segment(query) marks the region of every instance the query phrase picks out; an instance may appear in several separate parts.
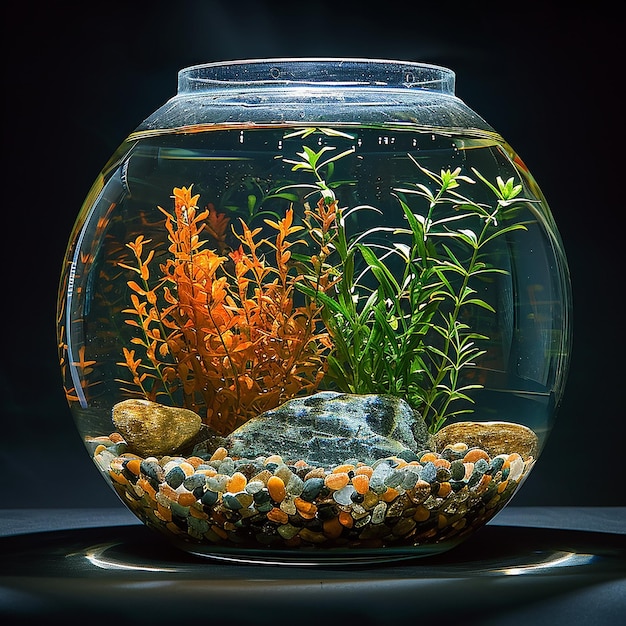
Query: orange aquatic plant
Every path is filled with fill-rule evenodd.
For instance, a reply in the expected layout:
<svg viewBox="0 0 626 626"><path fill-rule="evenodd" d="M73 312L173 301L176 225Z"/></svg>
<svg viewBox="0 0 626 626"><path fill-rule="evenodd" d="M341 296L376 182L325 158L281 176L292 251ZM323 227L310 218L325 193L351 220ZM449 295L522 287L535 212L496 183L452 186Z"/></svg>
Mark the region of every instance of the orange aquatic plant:
<svg viewBox="0 0 626 626"><path fill-rule="evenodd" d="M127 316L126 323L137 330L131 342L136 348L124 348L124 361L119 364L128 368L133 384L132 393L141 392L146 399L181 403L200 414L205 423L221 434L227 434L250 418L299 394L310 394L317 389L325 373L326 355L333 345L320 317L320 308L313 298L304 298L298 306L294 301L296 281L303 281L318 292L328 289L332 283L329 266L324 263L333 226L333 213L321 200L316 211L308 210L305 226L295 225L291 207L279 221L264 220L275 233L272 238L260 238L261 228L250 229L244 220L239 220L239 229L230 228L239 246L229 251L226 241L230 219L210 206L201 210L191 187L174 188L174 214L158 207L164 214L169 243L167 259L158 265L160 275L155 282L152 272L155 250L142 234L127 244L135 259L135 265L119 263L122 268L134 272L135 278L128 280L131 306L123 311ZM297 244L308 246L307 242L293 237L302 231L309 234L316 253L297 257L309 262L294 261L291 248ZM207 242L214 242L214 248L207 248Z"/></svg>

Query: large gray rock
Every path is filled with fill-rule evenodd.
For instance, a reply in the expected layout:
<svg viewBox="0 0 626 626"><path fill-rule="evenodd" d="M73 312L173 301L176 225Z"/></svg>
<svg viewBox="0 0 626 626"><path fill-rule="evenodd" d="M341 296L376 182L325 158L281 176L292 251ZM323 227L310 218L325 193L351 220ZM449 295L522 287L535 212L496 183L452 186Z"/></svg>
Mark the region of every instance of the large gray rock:
<svg viewBox="0 0 626 626"><path fill-rule="evenodd" d="M341 463L349 459L356 459L370 464L377 459L400 454L408 449L414 452L430 447L431 440L423 419L402 399L387 395L359 395L326 391L306 397L289 400L278 408L266 412L250 420L227 437L226 445L231 455L251 458L279 454L284 460L293 462L302 459L310 463L325 466Z"/></svg>

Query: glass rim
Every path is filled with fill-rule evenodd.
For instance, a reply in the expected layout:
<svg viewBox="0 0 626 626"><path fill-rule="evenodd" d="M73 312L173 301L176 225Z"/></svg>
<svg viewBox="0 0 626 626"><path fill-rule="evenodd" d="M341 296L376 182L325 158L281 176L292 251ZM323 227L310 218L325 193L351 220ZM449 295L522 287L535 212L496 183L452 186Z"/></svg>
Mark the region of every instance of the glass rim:
<svg viewBox="0 0 626 626"><path fill-rule="evenodd" d="M374 87L398 89L419 89L454 94L455 72L443 66L429 63L377 58L347 57L268 57L219 61L193 65L181 69L178 73L179 92L189 92L223 88L268 87L328 87L365 88Z"/></svg>

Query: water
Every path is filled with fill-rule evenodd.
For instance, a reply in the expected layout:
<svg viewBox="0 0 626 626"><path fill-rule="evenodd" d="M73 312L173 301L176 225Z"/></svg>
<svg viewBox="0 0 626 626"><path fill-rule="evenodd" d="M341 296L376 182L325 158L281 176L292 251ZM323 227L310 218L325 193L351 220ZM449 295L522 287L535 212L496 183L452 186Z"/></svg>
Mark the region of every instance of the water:
<svg viewBox="0 0 626 626"><path fill-rule="evenodd" d="M363 128L351 125L317 130L289 127L250 128L245 126L196 128L194 132L139 134L128 139L105 168L82 209L68 251L66 268L62 279L59 318L60 335L67 347L62 353L68 398L81 416L79 427L84 435L109 434L111 406L136 392L123 351L133 349L147 361L141 328L131 325L132 280L143 284L128 244L144 237L144 258L151 253L148 283L158 296L161 311L168 305L161 266L171 257L164 211L173 214L173 189L192 186L192 195L199 194L199 210L211 206L211 215L228 218L228 226L217 239L206 226L200 235L208 248L226 257L239 247L243 221L251 229L260 229L255 238L273 241L277 231L264 220L279 221L292 206L295 226L303 226L304 207L314 208L320 196L320 182L336 198L345 218L345 231L350 240L369 232L361 241L373 250L399 282L406 264L401 253L412 245L400 199L404 200L412 212L426 218L429 202L418 192L438 187L423 170L437 173L458 168L475 183L464 182L450 192L463 194L479 205L495 207L495 195L475 174L473 168L495 186L498 177L521 184L524 201L499 216L499 228L523 223L524 230L512 230L482 247L480 260L502 272L479 275L470 284L484 306L464 306L459 320L483 337L474 342L483 352L461 369L457 386L476 385L456 406L473 412L449 417L453 419L504 420L528 425L540 436L550 429L554 409L560 400L567 326L561 271L564 264L550 213L538 187L517 156L497 135L443 133L408 125ZM465 209L448 204L438 206L431 219L442 220L439 233L460 228L477 233L485 222L475 217L454 221ZM360 287L354 293L361 307L380 284L362 255L357 255L354 273ZM454 238L437 238L440 254L446 249L462 263L469 259L469 249ZM306 152L328 163L315 172L302 166ZM310 245L293 244L292 257L312 255ZM266 245L258 252L267 265L273 263L273 250ZM294 285L293 306L302 306L307 298ZM299 371L307 382L316 380L310 366ZM337 389L337 381L325 378L319 387ZM382 369L369 372L378 381L388 375ZM441 337L432 332L428 340L441 347ZM454 308L451 298L440 310L450 313ZM410 304L400 305L401 314L410 316ZM446 275L456 287L461 279L452 273ZM186 391L177 390L175 400L180 403ZM234 265L229 260L222 268L232 273ZM205 414L209 407L191 403ZM292 235L294 243L305 231Z"/></svg>

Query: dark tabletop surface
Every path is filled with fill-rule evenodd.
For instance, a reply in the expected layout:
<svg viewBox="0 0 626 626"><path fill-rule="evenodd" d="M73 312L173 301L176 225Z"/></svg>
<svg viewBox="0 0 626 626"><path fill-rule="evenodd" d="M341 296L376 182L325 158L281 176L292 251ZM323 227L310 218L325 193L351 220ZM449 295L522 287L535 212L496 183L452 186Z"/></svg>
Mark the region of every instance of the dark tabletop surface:
<svg viewBox="0 0 626 626"><path fill-rule="evenodd" d="M147 624L192 623L235 625L262 624L303 626L345 624L365 626L382 624L419 623L472 625L545 624L626 625L626 507L583 508L569 507L509 507L462 544L444 554L376 566L272 566L226 563L189 555L173 547L122 507L101 509L0 509L0 615L5 625L38 619L40 624L62 619L83 620L85 624L123 624L132 619Z"/></svg>

